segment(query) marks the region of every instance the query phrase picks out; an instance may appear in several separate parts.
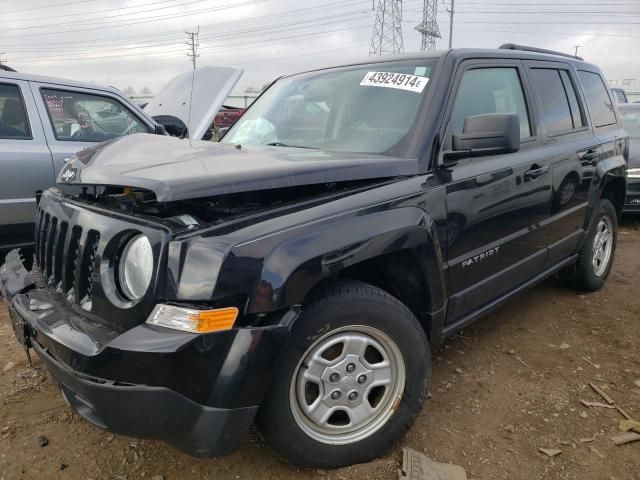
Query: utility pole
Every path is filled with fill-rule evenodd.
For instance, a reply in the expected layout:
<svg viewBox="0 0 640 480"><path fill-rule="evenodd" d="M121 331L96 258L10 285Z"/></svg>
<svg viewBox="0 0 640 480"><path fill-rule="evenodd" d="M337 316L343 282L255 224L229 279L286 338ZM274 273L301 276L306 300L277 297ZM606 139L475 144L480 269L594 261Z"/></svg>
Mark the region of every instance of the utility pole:
<svg viewBox="0 0 640 480"><path fill-rule="evenodd" d="M451 8L446 10L448 11L450 15L449 42L449 49L453 48L452 47L453 31L453 25L455 9L454 6L455 0L451 0Z"/></svg>
<svg viewBox="0 0 640 480"><path fill-rule="evenodd" d="M414 28L421 33L421 51L430 51L435 50L435 44L436 38L441 38L439 28L437 22L437 0L424 0L423 7L423 20L419 25Z"/></svg>
<svg viewBox="0 0 640 480"><path fill-rule="evenodd" d="M370 46L369 55L380 55L394 53L399 53L404 51L401 26L402 16L402 0L377 0L376 15L372 37Z"/></svg>
<svg viewBox="0 0 640 480"><path fill-rule="evenodd" d="M198 37L199 35L199 25L196 32L185 31L189 39L186 43L190 50L187 55L191 60L193 65L193 69L196 70L196 60L199 55L197 52L198 51L199 43Z"/></svg>
<svg viewBox="0 0 640 480"><path fill-rule="evenodd" d="M574 55L576 57L578 57L578 49L581 48L581 45L574 45L575 50Z"/></svg>

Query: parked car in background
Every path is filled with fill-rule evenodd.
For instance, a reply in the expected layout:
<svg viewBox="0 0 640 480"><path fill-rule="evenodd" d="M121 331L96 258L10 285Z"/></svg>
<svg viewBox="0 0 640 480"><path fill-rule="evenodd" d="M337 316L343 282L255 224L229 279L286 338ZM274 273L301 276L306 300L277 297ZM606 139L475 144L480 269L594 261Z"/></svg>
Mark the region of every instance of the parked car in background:
<svg viewBox="0 0 640 480"><path fill-rule="evenodd" d="M26 247L33 244L36 193L54 185L57 174L74 153L93 144L136 133L166 133L161 125L166 125L170 134L200 139L207 134L215 113L242 74L241 70L219 67L204 67L196 72L193 95L190 93L192 72L179 75L142 110L121 92L114 88L62 79L20 73L4 69L0 70L0 253L16 246ZM188 106L191 97L194 103L190 113ZM186 128L190 116L191 133Z"/></svg>
<svg viewBox="0 0 640 480"><path fill-rule="evenodd" d="M246 109L245 108L223 105L219 111L216 115L214 119L214 126L216 129L223 128L228 128L232 126L240 117Z"/></svg>
<svg viewBox="0 0 640 480"><path fill-rule="evenodd" d="M629 135L629 156L627 174L627 194L625 204L625 212L632 213L640 213L640 104L636 103L631 103L618 106L622 119L622 123L624 128Z"/></svg>
<svg viewBox="0 0 640 480"><path fill-rule="evenodd" d="M624 104L629 103L625 90L621 88L611 88L611 92L613 93L614 100L619 104Z"/></svg>
<svg viewBox="0 0 640 480"><path fill-rule="evenodd" d="M359 63L281 77L261 95L218 143L136 134L92 147L73 157L58 176L58 183L84 189L72 196L55 187L44 192L39 204L36 254L30 258L13 249L0 271L0 289L7 300L16 337L23 346L33 348L60 387L67 403L90 423L121 434L165 440L196 456L226 455L242 444L255 420L268 443L281 457L301 466L325 468L365 462L383 453L404 435L420 411L430 385L432 348L524 289L558 272L567 284L584 291L600 290L611 271L616 247L618 218L624 206L628 140L600 69L566 54L509 45L497 50L464 49L367 58ZM462 219L450 228L450 213Z"/></svg>

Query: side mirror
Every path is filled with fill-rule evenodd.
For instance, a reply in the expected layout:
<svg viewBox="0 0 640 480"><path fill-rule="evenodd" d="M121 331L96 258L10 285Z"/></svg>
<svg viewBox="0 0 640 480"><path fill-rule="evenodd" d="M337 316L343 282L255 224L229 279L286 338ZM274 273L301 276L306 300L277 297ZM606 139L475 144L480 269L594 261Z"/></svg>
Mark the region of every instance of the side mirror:
<svg viewBox="0 0 640 480"><path fill-rule="evenodd" d="M445 153L445 159L454 159L504 154L517 152L520 147L520 126L518 114L484 114L480 115L467 117L465 120L462 134L454 134L452 140L453 151Z"/></svg>

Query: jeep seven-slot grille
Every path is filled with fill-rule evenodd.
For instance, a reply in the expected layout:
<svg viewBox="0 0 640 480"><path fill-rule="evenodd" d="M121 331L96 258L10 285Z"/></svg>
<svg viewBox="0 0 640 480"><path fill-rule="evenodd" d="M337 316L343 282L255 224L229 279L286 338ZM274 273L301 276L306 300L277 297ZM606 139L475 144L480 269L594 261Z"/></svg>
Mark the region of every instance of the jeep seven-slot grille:
<svg viewBox="0 0 640 480"><path fill-rule="evenodd" d="M69 302L78 304L86 310L91 310L93 287L92 281L93 273L96 268L98 244L100 239L100 232L89 228L85 233L80 225L69 225L67 221L61 220L41 209L38 214L36 236L36 249L35 256L39 270L47 286L64 295Z"/></svg>

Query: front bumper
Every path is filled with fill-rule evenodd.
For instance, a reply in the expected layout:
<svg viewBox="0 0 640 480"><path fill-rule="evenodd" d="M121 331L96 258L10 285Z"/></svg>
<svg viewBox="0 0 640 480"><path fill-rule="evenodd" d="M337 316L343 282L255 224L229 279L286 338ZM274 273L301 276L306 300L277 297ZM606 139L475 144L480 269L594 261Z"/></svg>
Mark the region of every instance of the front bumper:
<svg viewBox="0 0 640 480"><path fill-rule="evenodd" d="M640 213L640 178L627 178L627 193L624 207L623 212L628 213Z"/></svg>
<svg viewBox="0 0 640 480"><path fill-rule="evenodd" d="M252 423L288 334L288 328L283 325L237 329L206 335L185 333L143 324L123 332L116 331L66 304L47 288L38 288L32 274L26 270L18 251L14 250L7 255L6 262L0 269L0 291L7 302L16 339L27 348L32 347L55 380L68 404L81 416L98 427L117 433L136 437L164 440L194 456L215 456L231 453L243 442Z"/></svg>

